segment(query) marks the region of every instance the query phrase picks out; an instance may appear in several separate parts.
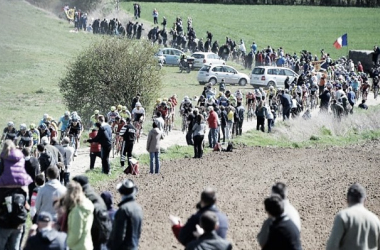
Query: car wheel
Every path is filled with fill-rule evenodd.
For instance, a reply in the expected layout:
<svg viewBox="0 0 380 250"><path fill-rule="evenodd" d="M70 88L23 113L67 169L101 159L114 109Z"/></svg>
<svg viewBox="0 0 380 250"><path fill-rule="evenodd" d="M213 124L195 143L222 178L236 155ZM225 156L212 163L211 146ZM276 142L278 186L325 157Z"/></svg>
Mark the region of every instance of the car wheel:
<svg viewBox="0 0 380 250"><path fill-rule="evenodd" d="M245 86L247 84L247 80L243 78L239 80L239 85L241 86Z"/></svg>
<svg viewBox="0 0 380 250"><path fill-rule="evenodd" d="M272 81L268 82L267 88L268 87L269 88L271 86L276 87L276 86L275 82Z"/></svg>
<svg viewBox="0 0 380 250"><path fill-rule="evenodd" d="M211 78L209 81L210 84L211 82L211 85L215 85L217 82L218 81L214 78Z"/></svg>

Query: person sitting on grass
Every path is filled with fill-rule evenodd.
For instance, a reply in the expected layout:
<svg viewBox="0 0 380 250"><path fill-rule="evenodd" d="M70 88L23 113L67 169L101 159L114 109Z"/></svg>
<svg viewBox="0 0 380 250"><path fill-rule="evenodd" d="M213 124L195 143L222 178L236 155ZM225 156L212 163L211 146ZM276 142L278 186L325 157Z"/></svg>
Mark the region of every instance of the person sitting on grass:
<svg viewBox="0 0 380 250"><path fill-rule="evenodd" d="M368 105L364 104L366 103L366 100L362 100L362 103L357 106L360 108L366 110L368 110Z"/></svg>

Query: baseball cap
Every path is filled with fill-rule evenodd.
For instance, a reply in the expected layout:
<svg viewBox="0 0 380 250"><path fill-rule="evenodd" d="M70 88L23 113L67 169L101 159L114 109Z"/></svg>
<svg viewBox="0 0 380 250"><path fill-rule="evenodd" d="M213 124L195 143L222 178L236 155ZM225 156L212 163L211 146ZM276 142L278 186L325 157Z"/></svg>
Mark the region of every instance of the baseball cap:
<svg viewBox="0 0 380 250"><path fill-rule="evenodd" d="M39 213L37 218L37 222L48 222L52 221L52 215L48 212L43 212Z"/></svg>

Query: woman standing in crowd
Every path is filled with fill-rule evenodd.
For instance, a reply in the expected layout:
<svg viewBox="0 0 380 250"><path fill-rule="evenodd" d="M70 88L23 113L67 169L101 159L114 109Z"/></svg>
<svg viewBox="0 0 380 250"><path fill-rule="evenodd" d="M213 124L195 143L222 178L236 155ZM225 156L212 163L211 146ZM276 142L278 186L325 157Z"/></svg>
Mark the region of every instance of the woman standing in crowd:
<svg viewBox="0 0 380 250"><path fill-rule="evenodd" d="M193 127L193 131L194 149L194 158L202 158L203 152L203 144L204 136L206 129L206 125L204 121L203 115L199 114L196 118L196 122Z"/></svg>
<svg viewBox="0 0 380 250"><path fill-rule="evenodd" d="M81 185L75 181L71 181L67 186L67 192L64 198L64 204L66 207L66 211L68 211L68 225L67 240L67 244L71 250L93 250L93 245L91 235L91 229L93 222L93 214L94 206L90 200L86 198L83 192Z"/></svg>

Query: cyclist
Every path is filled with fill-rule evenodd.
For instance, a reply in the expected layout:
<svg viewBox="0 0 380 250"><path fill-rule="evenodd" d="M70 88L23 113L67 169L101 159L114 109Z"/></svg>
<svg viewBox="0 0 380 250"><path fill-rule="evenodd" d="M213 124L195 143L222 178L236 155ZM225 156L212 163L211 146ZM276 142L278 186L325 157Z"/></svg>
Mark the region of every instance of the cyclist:
<svg viewBox="0 0 380 250"><path fill-rule="evenodd" d="M113 130L113 131L116 135L115 141L116 145L116 151L119 152L120 152L121 148L119 148L121 138L120 136L120 132L124 125L126 125L126 120L120 117L121 116L116 116L114 125Z"/></svg>
<svg viewBox="0 0 380 250"><path fill-rule="evenodd" d="M272 86L270 86L268 92L267 92L269 104L270 107L273 101L273 99L276 95L276 91L274 87Z"/></svg>
<svg viewBox="0 0 380 250"><path fill-rule="evenodd" d="M235 92L235 96L237 100L237 102L240 102L241 103L243 98L243 94L242 93L239 89Z"/></svg>
<svg viewBox="0 0 380 250"><path fill-rule="evenodd" d="M113 124L115 120L116 116L118 116L119 115L117 111L116 112L116 108L115 106L111 106L111 110L107 113L107 120L109 124Z"/></svg>
<svg viewBox="0 0 380 250"><path fill-rule="evenodd" d="M75 146L74 157L78 156L77 155L77 150L80 146L80 139L82 131L82 125L80 121L76 118L72 119L67 129L67 133L70 139L70 143L71 142L73 137L75 138Z"/></svg>
<svg viewBox="0 0 380 250"><path fill-rule="evenodd" d="M363 100L367 100L368 93L370 88L370 86L368 82L369 81L364 81L360 88L360 90L362 94L362 98Z"/></svg>
<svg viewBox="0 0 380 250"><path fill-rule="evenodd" d="M215 104L215 99L213 97L209 97L206 104L206 107L213 106L214 108Z"/></svg>
<svg viewBox="0 0 380 250"><path fill-rule="evenodd" d="M255 96L253 92L249 91L246 96L246 104L248 107L254 104L256 96L255 98Z"/></svg>
<svg viewBox="0 0 380 250"><path fill-rule="evenodd" d="M117 106L117 110L116 110L120 115L120 113L122 110L123 106L120 104L118 105Z"/></svg>
<svg viewBox="0 0 380 250"><path fill-rule="evenodd" d="M15 142L16 137L17 133L16 128L15 130L14 124L11 120L9 123L8 121L7 127L4 128L2 138L1 136L1 141L2 143L4 139L7 140L7 139L11 140Z"/></svg>
<svg viewBox="0 0 380 250"><path fill-rule="evenodd" d="M375 76L373 79L373 88L378 86L379 84L379 76Z"/></svg>
<svg viewBox="0 0 380 250"><path fill-rule="evenodd" d="M76 111L73 111L71 114L71 119L76 119L80 122L81 122L81 118Z"/></svg>
<svg viewBox="0 0 380 250"><path fill-rule="evenodd" d="M27 128L26 124L21 124L20 127L20 129L17 134L16 138L20 138L18 145L20 149L24 148L25 147L32 147L33 143L33 138L31 132L27 130Z"/></svg>
<svg viewBox="0 0 380 250"><path fill-rule="evenodd" d="M62 140L65 136L64 134L67 129L68 126L70 122L70 112L68 111L66 111L63 116L60 117L60 118L57 126L59 127L61 123L62 125L60 131L61 129L61 135L60 139Z"/></svg>
<svg viewBox="0 0 380 250"><path fill-rule="evenodd" d="M38 128L40 136L39 140L40 142L43 137L46 137L49 142L50 140L51 134L46 124L44 123L42 123Z"/></svg>
<svg viewBox="0 0 380 250"><path fill-rule="evenodd" d="M57 136L57 132L58 128L56 123L53 121L52 123L49 119L46 123L47 127L50 132L50 142L52 138L56 138Z"/></svg>
<svg viewBox="0 0 380 250"><path fill-rule="evenodd" d="M221 94L218 101L219 106L229 107L228 106L228 100L222 92Z"/></svg>
<svg viewBox="0 0 380 250"><path fill-rule="evenodd" d="M99 122L98 121L99 114L99 110L95 110L94 113L90 118L90 125L92 129L95 128L96 128L95 123Z"/></svg>
<svg viewBox="0 0 380 250"><path fill-rule="evenodd" d="M261 102L262 98L262 95L259 89L255 89L255 94L254 94L256 98L257 103Z"/></svg>
<svg viewBox="0 0 380 250"><path fill-rule="evenodd" d="M29 125L29 130L32 135L33 139L33 146L37 146L40 142L40 136L39 131L36 127L34 123L33 123Z"/></svg>
<svg viewBox="0 0 380 250"><path fill-rule="evenodd" d="M197 106L201 107L205 107L206 105L206 101L205 96L201 95L197 103Z"/></svg>
<svg viewBox="0 0 380 250"><path fill-rule="evenodd" d="M134 122L138 122L143 123L143 122L145 119L145 110L142 106L140 102L137 102L134 109L132 110L132 114L133 120Z"/></svg>
<svg viewBox="0 0 380 250"><path fill-rule="evenodd" d="M234 107L236 107L237 103L237 100L235 96L234 95L230 95L230 97L228 99L228 105L230 105Z"/></svg>
<svg viewBox="0 0 380 250"><path fill-rule="evenodd" d="M153 116L155 116L156 112L157 112L159 107L160 107L161 103L162 102L160 98L158 98L157 100L156 98L156 103L154 104L153 111Z"/></svg>
<svg viewBox="0 0 380 250"><path fill-rule="evenodd" d="M45 125L48 120L49 115L45 113L43 116L43 117L40 121L39 126L45 123Z"/></svg>
<svg viewBox="0 0 380 250"><path fill-rule="evenodd" d="M126 106L123 106L121 112L119 113L120 117L124 119L124 120L131 117L131 113L129 111Z"/></svg>
<svg viewBox="0 0 380 250"><path fill-rule="evenodd" d="M167 122L166 120L167 116L168 118L169 110L165 101L162 101L160 105L157 109L157 111L158 111L162 114L162 118L165 120L165 124Z"/></svg>
<svg viewBox="0 0 380 250"><path fill-rule="evenodd" d="M309 95L309 91L306 85L304 84L301 86L302 90L302 108L306 108L307 104L307 99Z"/></svg>

